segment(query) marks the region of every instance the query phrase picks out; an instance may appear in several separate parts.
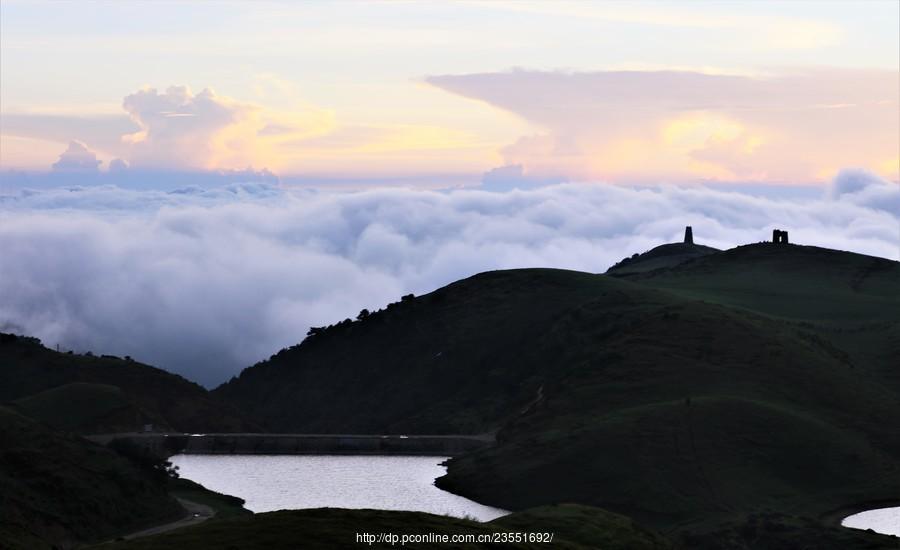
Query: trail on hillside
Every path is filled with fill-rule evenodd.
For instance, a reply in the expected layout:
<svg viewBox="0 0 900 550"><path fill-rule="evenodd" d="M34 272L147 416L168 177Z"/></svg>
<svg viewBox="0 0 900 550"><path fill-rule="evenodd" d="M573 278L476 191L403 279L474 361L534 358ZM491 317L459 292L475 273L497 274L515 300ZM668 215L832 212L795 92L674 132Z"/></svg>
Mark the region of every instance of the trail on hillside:
<svg viewBox="0 0 900 550"><path fill-rule="evenodd" d="M179 497L175 497L186 511L188 515L176 521L153 527L123 536L122 539L128 540L155 535L184 527L201 523L215 516L216 512L212 507L205 505Z"/></svg>

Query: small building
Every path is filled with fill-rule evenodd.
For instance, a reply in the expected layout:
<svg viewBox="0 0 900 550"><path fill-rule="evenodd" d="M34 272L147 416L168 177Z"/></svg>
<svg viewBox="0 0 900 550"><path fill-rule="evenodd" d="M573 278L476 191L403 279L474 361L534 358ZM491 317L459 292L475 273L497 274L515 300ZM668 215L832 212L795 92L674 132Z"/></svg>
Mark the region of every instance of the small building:
<svg viewBox="0 0 900 550"><path fill-rule="evenodd" d="M789 244L788 235L788 231L783 231L779 229L773 229L773 235L772 242L775 244Z"/></svg>

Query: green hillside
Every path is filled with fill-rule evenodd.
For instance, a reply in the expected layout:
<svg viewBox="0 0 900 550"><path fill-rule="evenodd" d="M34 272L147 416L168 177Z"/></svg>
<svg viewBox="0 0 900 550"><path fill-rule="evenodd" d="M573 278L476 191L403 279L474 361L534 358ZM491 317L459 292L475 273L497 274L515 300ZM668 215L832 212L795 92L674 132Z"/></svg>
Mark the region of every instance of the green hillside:
<svg viewBox="0 0 900 550"><path fill-rule="evenodd" d="M233 408L213 400L204 388L181 377L131 360L108 356L82 355L56 352L41 345L38 339L0 333L0 400L54 427L86 433L138 431L148 422L158 430L191 431L248 431L254 428L253 424L245 422Z"/></svg>
<svg viewBox="0 0 900 550"><path fill-rule="evenodd" d="M754 311L806 328L824 346L829 347L847 363L860 371L860 376L870 376L900 392L900 370L897 366L900 351L900 263L882 258L807 246L763 244L740 247L667 270L626 277L630 281L676 293L682 296Z"/></svg>
<svg viewBox="0 0 900 550"><path fill-rule="evenodd" d="M112 385L77 382L56 387L7 403L10 407L28 416L60 430L78 432L113 433L128 427L137 426L149 423L162 423L162 419L154 417L141 411L120 388Z"/></svg>
<svg viewBox="0 0 900 550"><path fill-rule="evenodd" d="M663 270L623 276L630 281L674 291L681 295L750 309L786 318L838 322L898 322L900 306L900 263L882 258L810 246L761 243L742 246Z"/></svg>
<svg viewBox="0 0 900 550"><path fill-rule="evenodd" d="M896 262L819 248L760 244L704 256L669 268L620 277L541 269L483 273L414 299L409 297L381 311L314 332L306 341L250 369L215 391L217 397L238 404L270 429L284 431L442 433L497 431L497 446L453 459L439 485L480 501L517 510L554 503L575 502L604 508L702 545L715 533L736 548L749 543L745 533L777 537L779 526L799 530L813 542L831 531L817 519L838 508L900 498L900 379L896 362L900 340L900 268Z"/></svg>
<svg viewBox="0 0 900 550"><path fill-rule="evenodd" d="M601 298L612 304L671 300L667 295L608 277L568 271L537 269L484 273L452 284L426 296L397 302L356 322L346 321L308 337L302 344L278 353L269 360L243 371L239 377L213 391L218 398L236 405L273 431L336 433L476 433L493 429L535 398L550 372L560 367L553 351L539 344L547 340L561 318Z"/></svg>
<svg viewBox="0 0 900 550"><path fill-rule="evenodd" d="M753 515L741 524L727 524L713 532L687 536L677 541L638 525L629 518L592 507L570 504L560 504L540 507L519 512L485 523L415 512L331 509L289 510L259 514L222 521L216 519L169 533L96 547L114 550L169 550L175 548L188 548L192 550L214 550L236 548L243 550L350 549L363 547L382 548L443 548L463 550L483 548L600 550L718 550L724 548L743 550L795 550L802 548L821 550L850 550L856 548L871 550L896 550L900 545L896 538L820 524L812 520L770 513ZM552 542L440 542L374 543L357 542L357 534L407 535L514 537L518 534L539 534L552 533Z"/></svg>
<svg viewBox="0 0 900 550"><path fill-rule="evenodd" d="M0 547L13 550L35 550L55 548L71 548L79 544L101 541L126 532L175 519L183 514L181 507L166 493L166 480L140 468L111 450L88 442L75 436L54 432L35 421L0 406L0 532Z"/></svg>
<svg viewBox="0 0 900 550"><path fill-rule="evenodd" d="M485 523L423 513L374 510L321 509L281 511L222 521L211 521L175 532L102 547L111 549L158 550L177 548L189 548L195 550L230 548L269 550L360 548L364 547L387 548L391 547L421 549L429 548L466 549L490 548L529 549L552 548L576 550L602 548L606 550L670 550L672 544L660 535L634 525L630 520L604 511L576 505L561 505L531 510ZM504 533L553 533L552 542L444 542L378 543L357 542L357 533L404 535L445 535L500 536Z"/></svg>
<svg viewBox="0 0 900 550"><path fill-rule="evenodd" d="M691 243L671 243L661 245L641 254L636 253L630 257L625 258L608 269L607 274L620 276L641 273L673 267L694 259L721 252L719 249Z"/></svg>

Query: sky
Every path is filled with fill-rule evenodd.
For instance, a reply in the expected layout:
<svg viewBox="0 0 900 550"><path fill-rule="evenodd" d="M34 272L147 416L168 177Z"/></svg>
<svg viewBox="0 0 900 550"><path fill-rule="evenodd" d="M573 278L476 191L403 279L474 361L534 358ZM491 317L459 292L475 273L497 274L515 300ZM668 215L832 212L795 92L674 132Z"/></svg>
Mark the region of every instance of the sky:
<svg viewBox="0 0 900 550"><path fill-rule="evenodd" d="M50 2L3 0L0 4L0 331L32 335L59 349L128 355L212 387L303 338L309 327L326 325L489 269L552 267L601 273L622 258L680 238L690 224L697 243L724 249L770 238L773 228L787 229L793 241L900 260L900 1L676 2L224 2Z"/></svg>
<svg viewBox="0 0 900 550"><path fill-rule="evenodd" d="M84 163L57 165L55 171L102 171L125 167L145 171L267 170L294 184L455 186L478 185L500 167L540 181L685 182L706 181L811 184L828 182L843 168L864 168L895 182L899 177L900 5L896 0L847 2L511 2L42 2L5 0L0 7L0 59L3 75L0 91L0 170L50 171L73 140Z"/></svg>

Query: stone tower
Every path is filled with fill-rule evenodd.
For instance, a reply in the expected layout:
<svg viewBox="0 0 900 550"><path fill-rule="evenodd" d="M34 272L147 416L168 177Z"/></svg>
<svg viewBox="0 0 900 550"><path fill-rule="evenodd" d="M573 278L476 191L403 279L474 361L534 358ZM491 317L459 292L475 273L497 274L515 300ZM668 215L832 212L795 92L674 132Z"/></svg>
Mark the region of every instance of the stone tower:
<svg viewBox="0 0 900 550"><path fill-rule="evenodd" d="M686 226L684 236L684 244L693 244L692 227L690 226Z"/></svg>
<svg viewBox="0 0 900 550"><path fill-rule="evenodd" d="M789 244L788 236L788 232L777 229L773 229L773 237L772 242L778 244Z"/></svg>

